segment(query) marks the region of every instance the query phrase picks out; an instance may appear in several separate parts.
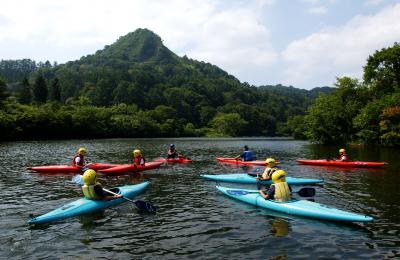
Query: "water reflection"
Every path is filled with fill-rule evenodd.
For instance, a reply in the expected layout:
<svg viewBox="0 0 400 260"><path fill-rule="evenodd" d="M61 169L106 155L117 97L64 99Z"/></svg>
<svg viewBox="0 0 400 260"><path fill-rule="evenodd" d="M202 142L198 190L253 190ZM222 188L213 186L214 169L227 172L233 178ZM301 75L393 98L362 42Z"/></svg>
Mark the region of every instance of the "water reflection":
<svg viewBox="0 0 400 260"><path fill-rule="evenodd" d="M283 237L288 235L289 231L289 222L285 220L281 219L274 219L270 221L271 227L271 234L278 237Z"/></svg>

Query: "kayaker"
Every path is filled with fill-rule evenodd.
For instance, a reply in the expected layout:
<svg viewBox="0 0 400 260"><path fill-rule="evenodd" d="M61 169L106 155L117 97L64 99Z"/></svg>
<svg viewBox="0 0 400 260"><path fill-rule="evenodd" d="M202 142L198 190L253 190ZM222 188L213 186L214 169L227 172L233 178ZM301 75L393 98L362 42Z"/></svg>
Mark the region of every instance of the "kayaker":
<svg viewBox="0 0 400 260"><path fill-rule="evenodd" d="M145 159L142 155L141 151L137 149L136 148L133 152L133 156L134 156L133 160L133 164L137 166L144 166L145 164Z"/></svg>
<svg viewBox="0 0 400 260"><path fill-rule="evenodd" d="M96 172L92 169L90 169L85 171L82 177L84 184L82 187L83 195L84 193L85 198L92 200L111 200L115 199L120 198L123 196L121 195L107 195L107 192L103 190L103 188L101 184L97 182L97 176Z"/></svg>
<svg viewBox="0 0 400 260"><path fill-rule="evenodd" d="M281 202L285 202L286 201L291 200L291 189L289 185L287 184L285 176L287 176L286 175L285 171L281 170L277 170L272 174L272 178L273 184L272 183L270 187L265 194L265 190L260 190L259 192L262 196L264 199L269 200L268 199L277 201Z"/></svg>
<svg viewBox="0 0 400 260"><path fill-rule="evenodd" d="M270 180L273 173L279 169L276 166L276 164L275 159L271 158L267 158L266 161L267 166L264 171L262 175L261 176L257 176L257 180Z"/></svg>
<svg viewBox="0 0 400 260"><path fill-rule="evenodd" d="M175 146L174 144L170 144L169 149L167 154L167 158L173 158L184 157L180 155L179 156L177 149L176 151Z"/></svg>
<svg viewBox="0 0 400 260"><path fill-rule="evenodd" d="M84 158L87 152L87 150L86 149L81 147L81 148L78 149L77 153L74 157L72 161L72 165L78 167L83 170L85 167L86 163Z"/></svg>
<svg viewBox="0 0 400 260"><path fill-rule="evenodd" d="M243 161L253 161L254 159L253 153L250 151L247 145L245 145L243 149L244 149L243 153L240 155L234 158L237 160L241 159Z"/></svg>
<svg viewBox="0 0 400 260"><path fill-rule="evenodd" d="M339 150L339 159L337 160L342 161L349 161L349 157L345 149L343 149L343 148Z"/></svg>

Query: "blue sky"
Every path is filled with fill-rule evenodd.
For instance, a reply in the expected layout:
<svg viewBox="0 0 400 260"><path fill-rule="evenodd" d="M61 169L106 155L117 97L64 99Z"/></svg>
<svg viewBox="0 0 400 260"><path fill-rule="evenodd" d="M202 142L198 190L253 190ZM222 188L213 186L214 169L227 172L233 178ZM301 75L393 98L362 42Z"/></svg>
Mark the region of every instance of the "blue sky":
<svg viewBox="0 0 400 260"><path fill-rule="evenodd" d="M169 49L181 56L186 55L191 58L215 64L241 80L255 86L282 84L307 89L323 86L333 86L337 77L346 76L361 78L366 59L377 50L392 46L395 41L400 42L400 1L386 0L231 0L117 0L113 1L101 0L94 1L84 0L4 0L0 12L0 59L16 59L29 58L39 61L49 60L63 63L93 53L114 42L120 37L139 28L148 28L160 36Z"/></svg>

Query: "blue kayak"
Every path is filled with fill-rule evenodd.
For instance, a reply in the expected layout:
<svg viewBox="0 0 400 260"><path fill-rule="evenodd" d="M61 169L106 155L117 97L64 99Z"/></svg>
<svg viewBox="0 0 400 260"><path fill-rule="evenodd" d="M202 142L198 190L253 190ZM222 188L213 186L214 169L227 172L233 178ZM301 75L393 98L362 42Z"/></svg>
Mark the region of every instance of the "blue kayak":
<svg viewBox="0 0 400 260"><path fill-rule="evenodd" d="M239 183L246 184L255 184L257 183L265 185L268 184L272 184L272 180L264 181L257 181L256 178L246 173L240 173L238 174L233 174L211 175L200 175L204 178L210 180L225 182ZM323 180L318 179L300 178L286 177L286 180L289 185L311 185L324 182L323 181Z"/></svg>
<svg viewBox="0 0 400 260"><path fill-rule="evenodd" d="M120 198L108 201L90 200L85 198L81 198L45 214L37 217L31 218L28 222L28 224L38 224L61 220L64 219L93 212L109 207L117 205L126 201L124 198ZM132 198L141 193L149 186L149 182L145 182L135 185L129 185L115 188L110 190L116 193L121 194L128 198Z"/></svg>
<svg viewBox="0 0 400 260"><path fill-rule="evenodd" d="M374 219L371 217L344 211L321 204L305 200L299 200L293 199L287 202L277 202L273 200L265 200L258 192L258 190L249 190L221 187L223 186L217 186L216 188L223 193L228 196L246 203L287 214L324 220L344 222L368 222Z"/></svg>

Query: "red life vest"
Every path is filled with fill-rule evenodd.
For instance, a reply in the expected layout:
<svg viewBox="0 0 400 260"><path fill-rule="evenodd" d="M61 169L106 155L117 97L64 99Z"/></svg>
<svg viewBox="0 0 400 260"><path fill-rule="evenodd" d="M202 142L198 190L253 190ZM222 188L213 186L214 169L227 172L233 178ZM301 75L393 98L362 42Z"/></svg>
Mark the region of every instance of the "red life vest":
<svg viewBox="0 0 400 260"><path fill-rule="evenodd" d="M145 160L144 157L140 156L139 156L135 158L134 159L133 163L138 166L140 165L144 165L145 164Z"/></svg>
<svg viewBox="0 0 400 260"><path fill-rule="evenodd" d="M72 165L80 167L83 167L84 165L84 156L82 155L77 155L73 158L72 163ZM78 164L77 165L75 159L78 158L79 156L80 160Z"/></svg>
<svg viewBox="0 0 400 260"><path fill-rule="evenodd" d="M348 154L344 153L340 155L339 161L349 161L349 157Z"/></svg>

